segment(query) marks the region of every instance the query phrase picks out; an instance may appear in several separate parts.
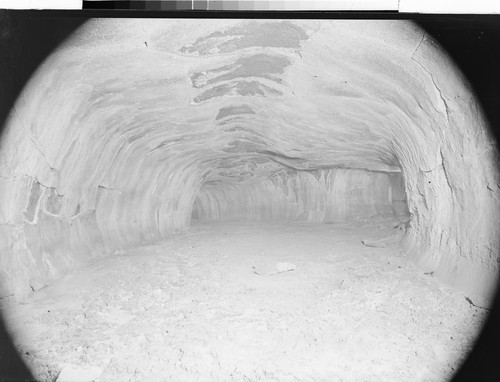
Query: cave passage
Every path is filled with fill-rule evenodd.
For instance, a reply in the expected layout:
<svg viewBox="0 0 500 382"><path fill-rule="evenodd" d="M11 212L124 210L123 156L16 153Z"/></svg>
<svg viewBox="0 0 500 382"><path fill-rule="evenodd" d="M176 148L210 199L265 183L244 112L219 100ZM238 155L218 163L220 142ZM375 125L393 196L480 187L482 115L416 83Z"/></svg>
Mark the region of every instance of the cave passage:
<svg viewBox="0 0 500 382"><path fill-rule="evenodd" d="M17 347L39 380L59 382L77 377L100 381L145 380L408 381L441 381L451 376L467 353L484 319L498 279L500 177L496 145L481 109L466 79L434 40L412 22L367 20L136 20L100 19L87 22L48 57L29 81L9 114L0 143L0 273L2 310Z"/></svg>

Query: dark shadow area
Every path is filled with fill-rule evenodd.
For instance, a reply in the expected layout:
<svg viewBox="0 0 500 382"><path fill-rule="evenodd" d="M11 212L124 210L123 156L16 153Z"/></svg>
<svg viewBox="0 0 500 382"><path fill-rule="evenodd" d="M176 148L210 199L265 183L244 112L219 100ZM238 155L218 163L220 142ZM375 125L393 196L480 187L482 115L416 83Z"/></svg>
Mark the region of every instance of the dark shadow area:
<svg viewBox="0 0 500 382"><path fill-rule="evenodd" d="M0 63L0 126L3 127L8 114L19 94L33 73L44 59L63 41L75 30L86 21L86 18L77 16L69 17L62 14L45 16L43 11L12 11L0 10L0 50L1 54Z"/></svg>
<svg viewBox="0 0 500 382"><path fill-rule="evenodd" d="M458 65L470 82L483 107L491 128L498 141L498 134L500 127L500 70L500 17L492 15L443 16L422 17L418 19L418 24L424 28L427 32L442 45ZM494 349L500 344L500 295L497 287L497 294L493 308L471 354L453 378L453 382L482 381L500 381L500 370L497 365L498 359L497 353Z"/></svg>
<svg viewBox="0 0 500 382"><path fill-rule="evenodd" d="M0 9L0 129L1 133L9 112L26 83L43 60L72 32L85 22L87 18L79 17L51 16L46 18L43 12L6 11ZM0 314L0 381L33 381L33 377L14 347L5 328L3 320Z"/></svg>
<svg viewBox="0 0 500 382"><path fill-rule="evenodd" d="M0 315L0 381L32 381L34 380L32 375L21 358L17 353L6 330L2 317Z"/></svg>
<svg viewBox="0 0 500 382"><path fill-rule="evenodd" d="M464 364L460 368L452 380L454 382L463 382L476 381L495 382L500 380L500 370L498 366L498 345L500 341L500 332L499 328L500 322L500 295L497 287L497 292L494 304L487 321L477 340L471 353Z"/></svg>
<svg viewBox="0 0 500 382"><path fill-rule="evenodd" d="M493 15L481 15L465 16L420 16L417 20L418 24L426 30L428 34L440 43L450 55L471 83L482 105L491 125L497 134L500 123L500 96L499 92L500 80L500 33L500 17Z"/></svg>

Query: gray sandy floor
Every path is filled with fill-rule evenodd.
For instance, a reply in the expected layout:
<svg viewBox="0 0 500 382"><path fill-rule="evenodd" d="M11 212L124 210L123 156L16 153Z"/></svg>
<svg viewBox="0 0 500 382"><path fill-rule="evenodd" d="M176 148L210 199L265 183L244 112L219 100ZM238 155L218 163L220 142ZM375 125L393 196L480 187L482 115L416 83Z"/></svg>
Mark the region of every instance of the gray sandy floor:
<svg viewBox="0 0 500 382"><path fill-rule="evenodd" d="M18 347L40 381L54 381L62 370L61 376L76 373L98 376L97 381L385 381L446 381L468 351L485 317L485 311L470 305L463 294L441 284L430 275L424 274L400 254L396 240L398 233L390 225L357 227L345 225L266 224L233 222L208 224L194 223L192 229L161 242L149 244L95 260L88 266L33 294L28 303L2 307ZM384 239L385 248L364 246L360 241Z"/></svg>

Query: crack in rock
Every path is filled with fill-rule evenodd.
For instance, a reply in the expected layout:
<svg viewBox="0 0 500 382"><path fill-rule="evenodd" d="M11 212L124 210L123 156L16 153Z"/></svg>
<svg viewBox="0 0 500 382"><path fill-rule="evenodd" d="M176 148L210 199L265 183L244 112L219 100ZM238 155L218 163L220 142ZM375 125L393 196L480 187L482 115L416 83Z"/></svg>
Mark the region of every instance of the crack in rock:
<svg viewBox="0 0 500 382"><path fill-rule="evenodd" d="M442 104L444 107L444 113L446 117L447 122L449 123L449 108L440 88L438 87L432 74L427 68L414 57L417 52L420 48L420 47L425 40L427 35L428 34L424 33L421 40L412 54L410 58L412 60L418 64L428 75L430 77L431 81L438 93L441 100Z"/></svg>
<svg viewBox="0 0 500 382"><path fill-rule="evenodd" d="M24 121L20 116L15 106L14 105L13 110L15 114L21 123L21 124L25 129L31 141L37 150L43 158L48 167L53 171L58 171L55 167L51 165L48 159L45 154L40 148L37 141L33 135L31 129L28 128Z"/></svg>
<svg viewBox="0 0 500 382"><path fill-rule="evenodd" d="M34 145L37 150L41 155L44 159L49 168L53 171L57 171L55 167L51 165L43 151L40 149L36 140L30 132L28 130L28 135L31 141Z"/></svg>
<svg viewBox="0 0 500 382"><path fill-rule="evenodd" d="M445 168L444 167L444 165L442 162L436 165L432 168L428 170L423 170L425 169L420 168L420 171L423 173L430 173L441 167Z"/></svg>
<svg viewBox="0 0 500 382"><path fill-rule="evenodd" d="M100 185L98 185L98 188L107 190L116 191L120 193L123 192L120 189L106 186Z"/></svg>
<svg viewBox="0 0 500 382"><path fill-rule="evenodd" d="M443 170L447 184L450 189L452 193L452 196L454 190L451 184L450 183L446 169L444 163L444 159L442 151L442 149L440 149L440 153L443 169Z"/></svg>

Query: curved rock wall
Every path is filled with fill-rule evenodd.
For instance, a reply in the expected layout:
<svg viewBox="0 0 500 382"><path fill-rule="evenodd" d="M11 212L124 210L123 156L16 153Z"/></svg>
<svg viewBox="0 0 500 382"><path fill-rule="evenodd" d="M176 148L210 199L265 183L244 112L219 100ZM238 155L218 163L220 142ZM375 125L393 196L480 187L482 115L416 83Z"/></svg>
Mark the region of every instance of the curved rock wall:
<svg viewBox="0 0 500 382"><path fill-rule="evenodd" d="M296 179L302 180L293 197L300 208L270 215L298 217L310 206L315 220L321 216L318 200L309 195L313 175L297 174L287 179L276 175L285 168L301 172L325 171L334 168L403 173L411 220L404 249L426 270L432 270L437 277L470 293L489 297L498 274L499 186L497 152L478 103L464 78L444 53L415 25L406 21L152 20L113 20L91 20L43 63L22 93L10 115L0 145L0 233L2 240L0 269L4 292L19 296L30 290L30 283L42 283L99 254L139 242L159 238L188 226L197 192L204 186L200 197L229 201L229 196L247 201L242 215L259 216L248 200L261 201L260 192L287 192ZM207 191L216 184L228 185L214 194ZM280 180L288 186L276 186L272 179ZM254 185L243 189L242 182ZM211 213L224 210L210 207Z"/></svg>
<svg viewBox="0 0 500 382"><path fill-rule="evenodd" d="M322 170L311 172L283 171L264 180L232 184L209 185L202 187L193 207L193 218L201 220L241 220L302 221L318 223L346 222L355 220L362 221L376 216L397 218L404 220L407 216L406 200L401 173L368 172L364 170L336 169L334 170Z"/></svg>

